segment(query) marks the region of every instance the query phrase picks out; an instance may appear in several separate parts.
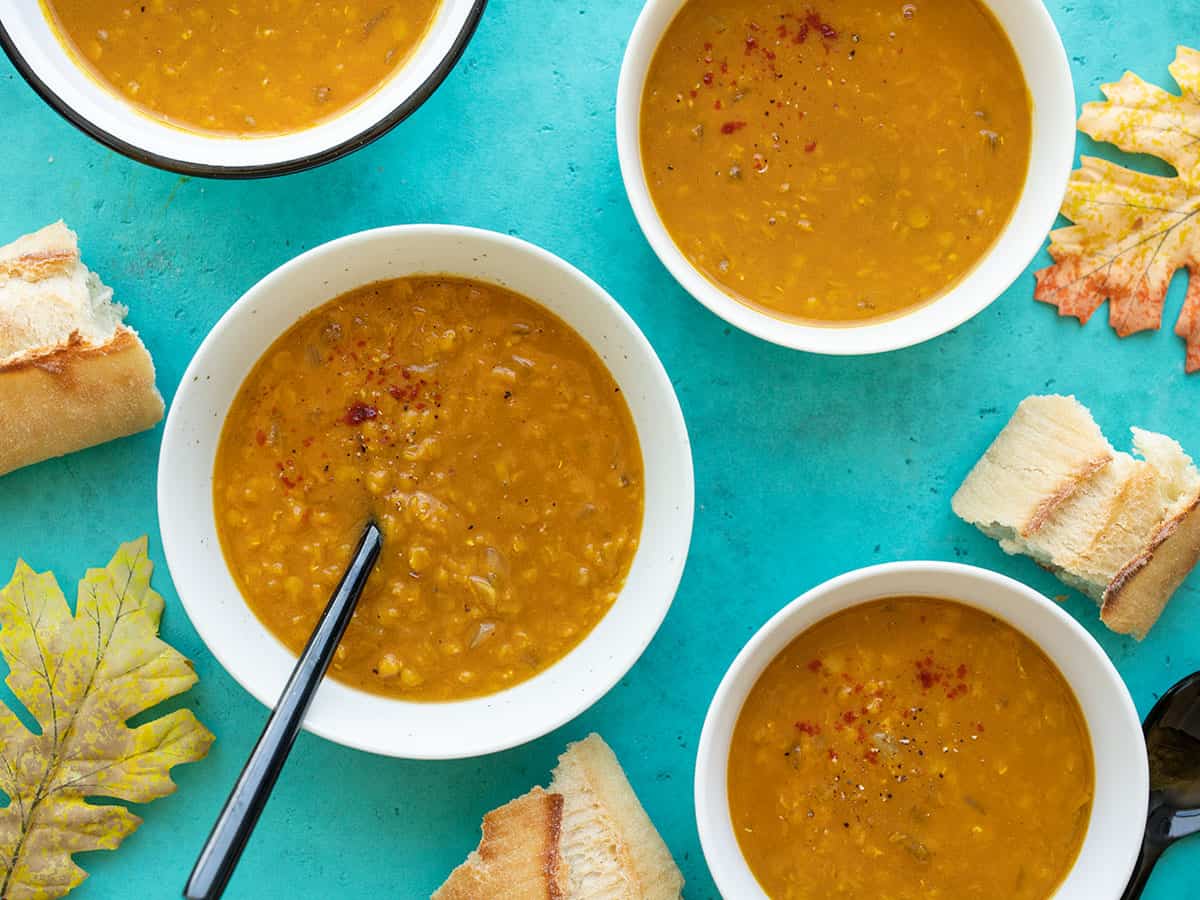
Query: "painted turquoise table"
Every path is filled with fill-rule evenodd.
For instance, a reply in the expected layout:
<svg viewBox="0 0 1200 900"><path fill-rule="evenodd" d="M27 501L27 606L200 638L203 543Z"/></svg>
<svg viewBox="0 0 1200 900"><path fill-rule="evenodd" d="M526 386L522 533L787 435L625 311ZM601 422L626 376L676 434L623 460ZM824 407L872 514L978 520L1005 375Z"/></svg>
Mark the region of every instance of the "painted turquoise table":
<svg viewBox="0 0 1200 900"><path fill-rule="evenodd" d="M691 800L694 753L708 699L738 648L771 613L806 589L845 570L887 560L926 558L973 562L1014 576L1053 596L1066 590L1027 560L1013 559L950 514L949 495L1022 397L1037 391L1075 392L1119 443L1130 423L1168 432L1200 454L1200 376L1184 376L1182 343L1167 329L1118 342L1099 316L1085 330L1034 301L1028 273L987 311L953 333L918 348L871 358L821 358L774 347L728 328L678 289L643 241L622 191L614 140L614 100L621 54L639 8L638 1L494 0L460 65L426 107L374 146L315 172L247 184L189 180L138 165L95 145L43 106L5 61L0 67L0 243L63 216L80 234L86 260L112 284L156 358L160 387L169 400L194 349L225 309L259 277L306 248L356 230L407 221L461 223L508 232L549 248L596 278L632 314L657 349L678 391L695 449L697 511L691 556L674 606L647 654L607 697L575 721L531 745L483 759L429 764L373 757L303 735L226 895L231 898L423 897L476 845L481 814L542 782L565 743L596 729L612 744L688 879L687 897L716 896L698 845ZM206 761L176 769L179 793L138 810L146 822L117 852L80 855L92 877L74 895L81 899L177 897L196 853L263 723L264 710L220 669L188 623L166 571L157 531L155 480L160 429L15 473L0 480L0 565L6 576L19 554L39 569L52 567L68 589L88 565L103 563L121 540L149 532L157 586L167 599L163 636L195 661L201 683L183 699L218 737ZM1193 0L1049 0L1064 38L1081 103L1129 67L1165 86L1176 43L1200 44L1200 5ZM1122 673L1142 714L1175 679L1200 667L1200 581L1186 583L1151 636L1141 644L1105 632L1091 603L1073 594L1066 605L1098 639ZM1153 899L1197 897L1200 839L1167 853L1146 896ZM1183 294L1182 275L1171 291L1167 317L1172 322Z"/></svg>

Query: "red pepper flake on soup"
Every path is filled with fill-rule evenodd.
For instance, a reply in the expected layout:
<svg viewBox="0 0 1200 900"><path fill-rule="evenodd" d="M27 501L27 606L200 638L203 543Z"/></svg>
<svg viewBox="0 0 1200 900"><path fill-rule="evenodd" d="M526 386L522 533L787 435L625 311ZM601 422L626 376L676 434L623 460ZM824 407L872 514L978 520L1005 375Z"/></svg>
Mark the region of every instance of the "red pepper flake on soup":
<svg viewBox="0 0 1200 900"><path fill-rule="evenodd" d="M377 408L361 401L355 401L348 409L343 420L345 424L352 425L359 425L369 420L375 419L380 413Z"/></svg>

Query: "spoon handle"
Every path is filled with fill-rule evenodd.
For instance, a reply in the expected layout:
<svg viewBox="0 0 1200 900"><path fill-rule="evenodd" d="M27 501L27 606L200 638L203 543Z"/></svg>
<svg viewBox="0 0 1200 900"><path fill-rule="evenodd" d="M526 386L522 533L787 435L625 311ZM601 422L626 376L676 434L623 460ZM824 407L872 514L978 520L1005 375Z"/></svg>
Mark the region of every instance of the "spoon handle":
<svg viewBox="0 0 1200 900"><path fill-rule="evenodd" d="M1139 900L1147 884L1153 868L1165 849L1164 845L1147 837L1144 841L1138 857L1137 863L1124 892L1121 896L1121 900Z"/></svg>
<svg viewBox="0 0 1200 900"><path fill-rule="evenodd" d="M334 652L349 622L363 588L379 554L382 540L380 532L374 523L368 523L350 564L301 655L263 731L198 858L184 891L186 900L217 900L222 894L287 758L311 701L331 661Z"/></svg>

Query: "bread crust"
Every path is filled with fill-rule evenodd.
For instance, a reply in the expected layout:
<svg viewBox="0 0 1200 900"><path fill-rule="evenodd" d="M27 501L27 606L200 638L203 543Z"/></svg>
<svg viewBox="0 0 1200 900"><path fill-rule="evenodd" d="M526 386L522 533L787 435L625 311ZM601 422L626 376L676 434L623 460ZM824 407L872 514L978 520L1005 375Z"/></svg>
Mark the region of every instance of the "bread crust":
<svg viewBox="0 0 1200 900"><path fill-rule="evenodd" d="M1163 523L1157 530L1144 550L1127 563L1114 577L1104 593L1101 610L1101 620L1112 630L1143 639L1160 616L1170 598L1200 560L1200 498L1196 498L1185 510Z"/></svg>
<svg viewBox="0 0 1200 900"><path fill-rule="evenodd" d="M561 795L537 788L486 814L483 820L481 841L465 862L455 869L444 884L433 894L431 900L490 900L503 897L507 900L564 900L567 887L565 866L559 850L564 800Z"/></svg>
<svg viewBox="0 0 1200 900"><path fill-rule="evenodd" d="M27 356L0 367L0 475L31 464L151 428L163 418L164 402L154 386L155 371L150 355L134 331L121 325L113 339L104 346L90 347L77 340L49 354Z"/></svg>
<svg viewBox="0 0 1200 900"><path fill-rule="evenodd" d="M162 417L165 407L154 383L155 372L151 357L135 332L120 321L126 309L111 301L111 291L81 263L76 235L61 220L0 247L0 474L153 427Z"/></svg>
<svg viewBox="0 0 1200 900"><path fill-rule="evenodd" d="M11 277L33 283L58 275L66 275L78 262L79 258L76 237L60 220L37 231L22 237L0 249L0 284Z"/></svg>

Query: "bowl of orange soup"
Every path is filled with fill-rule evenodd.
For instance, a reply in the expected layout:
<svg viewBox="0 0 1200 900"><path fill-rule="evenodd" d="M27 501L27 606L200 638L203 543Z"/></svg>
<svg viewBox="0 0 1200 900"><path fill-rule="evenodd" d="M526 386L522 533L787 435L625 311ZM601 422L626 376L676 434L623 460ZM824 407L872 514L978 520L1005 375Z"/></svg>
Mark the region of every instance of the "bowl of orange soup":
<svg viewBox="0 0 1200 900"><path fill-rule="evenodd" d="M1139 852L1147 808L1148 764L1137 712L1119 675L1095 640L1056 604L1014 580L969 565L906 561L867 568L833 579L795 600L766 623L738 654L716 691L701 734L695 778L696 813L704 854L723 896L743 898L890 898L971 897L980 900L1113 900L1120 897Z"/></svg>
<svg viewBox="0 0 1200 900"><path fill-rule="evenodd" d="M159 468L159 516L167 560L185 610L217 660L261 702L273 705L370 518L382 528L384 547L304 725L316 734L369 751L412 758L463 757L515 746L555 728L597 700L631 667L651 640L671 603L687 555L693 512L692 462L681 409L662 365L633 321L604 291L569 264L523 241L485 231L449 226L401 226L358 233L311 250L268 275L231 307L198 349L168 414Z"/></svg>
<svg viewBox="0 0 1200 900"><path fill-rule="evenodd" d="M332 2L258 0L7 0L0 15L0 42L17 69L50 106L91 137L139 161L185 174L216 177L255 177L293 172L331 161L380 137L421 105L455 66L483 11L486 0L339 0Z"/></svg>
<svg viewBox="0 0 1200 900"><path fill-rule="evenodd" d="M752 334L787 347L832 354L862 354L896 349L940 335L979 312L1003 293L1034 257L1058 212L1074 153L1074 96L1068 62L1058 33L1040 0L822 0L800 4L783 0L649 0L636 23L621 69L617 105L617 137L622 176L636 217L654 252L684 289L723 319Z"/></svg>

